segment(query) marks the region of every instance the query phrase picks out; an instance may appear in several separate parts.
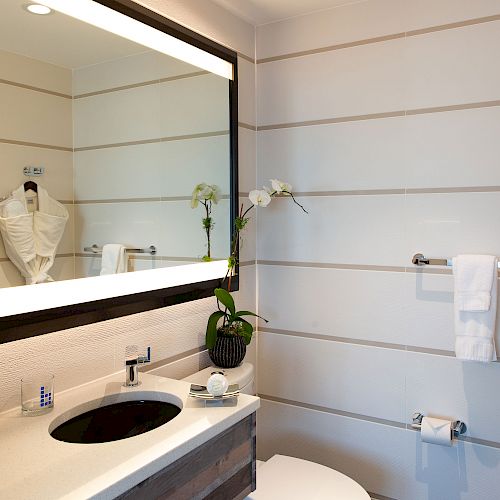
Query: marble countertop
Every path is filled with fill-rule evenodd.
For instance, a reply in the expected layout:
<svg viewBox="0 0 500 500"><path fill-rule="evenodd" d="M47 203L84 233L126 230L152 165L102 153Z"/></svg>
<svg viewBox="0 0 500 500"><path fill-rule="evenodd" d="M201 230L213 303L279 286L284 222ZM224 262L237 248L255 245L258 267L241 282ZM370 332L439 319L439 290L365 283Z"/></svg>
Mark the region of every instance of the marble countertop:
<svg viewBox="0 0 500 500"><path fill-rule="evenodd" d="M261 401L257 397L241 394L234 406L226 406L205 408L203 403L188 397L190 383L141 373L141 385L134 388L123 387L124 373L119 373L58 394L56 389L54 409L45 415L30 417L22 416L20 408L0 414L0 496L1 500L14 499L83 499L89 498L110 499L124 492L157 472L257 410ZM57 441L48 434L55 425L89 409L97 407L108 398L112 400L158 399L183 406L180 414L171 421L151 431L138 436L108 443L94 444L74 444Z"/></svg>

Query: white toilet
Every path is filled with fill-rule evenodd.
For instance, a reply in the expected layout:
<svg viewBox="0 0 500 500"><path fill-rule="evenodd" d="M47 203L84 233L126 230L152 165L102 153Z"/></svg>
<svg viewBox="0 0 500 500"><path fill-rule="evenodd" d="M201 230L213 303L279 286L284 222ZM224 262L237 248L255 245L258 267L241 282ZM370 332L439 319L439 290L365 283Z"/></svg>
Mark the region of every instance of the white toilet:
<svg viewBox="0 0 500 500"><path fill-rule="evenodd" d="M257 461L257 489L245 500L302 500L306 499L315 500L370 500L368 493L357 483L347 476L335 470L313 462L287 456L275 455L266 462ZM250 363L243 363L239 366L231 369L224 369L212 366L188 376L183 380L200 385L205 385L212 372L223 372L230 384L239 384L241 393L255 395L254 378L254 366Z"/></svg>

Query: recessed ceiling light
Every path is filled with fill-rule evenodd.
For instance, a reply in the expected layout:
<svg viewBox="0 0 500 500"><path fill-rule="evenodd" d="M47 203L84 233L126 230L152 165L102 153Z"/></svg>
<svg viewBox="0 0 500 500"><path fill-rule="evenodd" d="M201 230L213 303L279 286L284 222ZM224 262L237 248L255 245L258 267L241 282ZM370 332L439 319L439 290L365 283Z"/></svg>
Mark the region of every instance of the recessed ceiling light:
<svg viewBox="0 0 500 500"><path fill-rule="evenodd" d="M25 8L28 12L39 15L46 15L51 13L52 11L50 8L44 5L36 4L29 4L25 6Z"/></svg>

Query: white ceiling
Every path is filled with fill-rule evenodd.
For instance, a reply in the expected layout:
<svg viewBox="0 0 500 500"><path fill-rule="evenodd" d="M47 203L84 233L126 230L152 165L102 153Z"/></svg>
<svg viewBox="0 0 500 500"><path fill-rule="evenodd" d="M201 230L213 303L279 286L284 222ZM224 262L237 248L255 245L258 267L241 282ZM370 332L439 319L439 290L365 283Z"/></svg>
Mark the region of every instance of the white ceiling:
<svg viewBox="0 0 500 500"><path fill-rule="evenodd" d="M0 0L1 5L0 22L0 50L13 52L60 66L72 69L83 67L149 50L145 47L87 24L65 15L55 12L45 16L31 14L22 8L29 1L23 0Z"/></svg>
<svg viewBox="0 0 500 500"><path fill-rule="evenodd" d="M212 0L216 3L222 6L236 15L255 25L265 24L287 18L292 17L351 3L356 3L364 0Z"/></svg>

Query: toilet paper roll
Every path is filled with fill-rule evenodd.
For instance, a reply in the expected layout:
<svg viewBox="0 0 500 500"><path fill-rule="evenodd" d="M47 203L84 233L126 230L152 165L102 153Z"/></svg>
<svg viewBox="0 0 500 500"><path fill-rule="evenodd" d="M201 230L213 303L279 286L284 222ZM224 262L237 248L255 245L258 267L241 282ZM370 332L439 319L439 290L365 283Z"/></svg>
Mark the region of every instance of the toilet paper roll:
<svg viewBox="0 0 500 500"><path fill-rule="evenodd" d="M452 421L441 419L428 417L424 417L421 426L421 440L424 442L446 446L452 446L453 442Z"/></svg>

